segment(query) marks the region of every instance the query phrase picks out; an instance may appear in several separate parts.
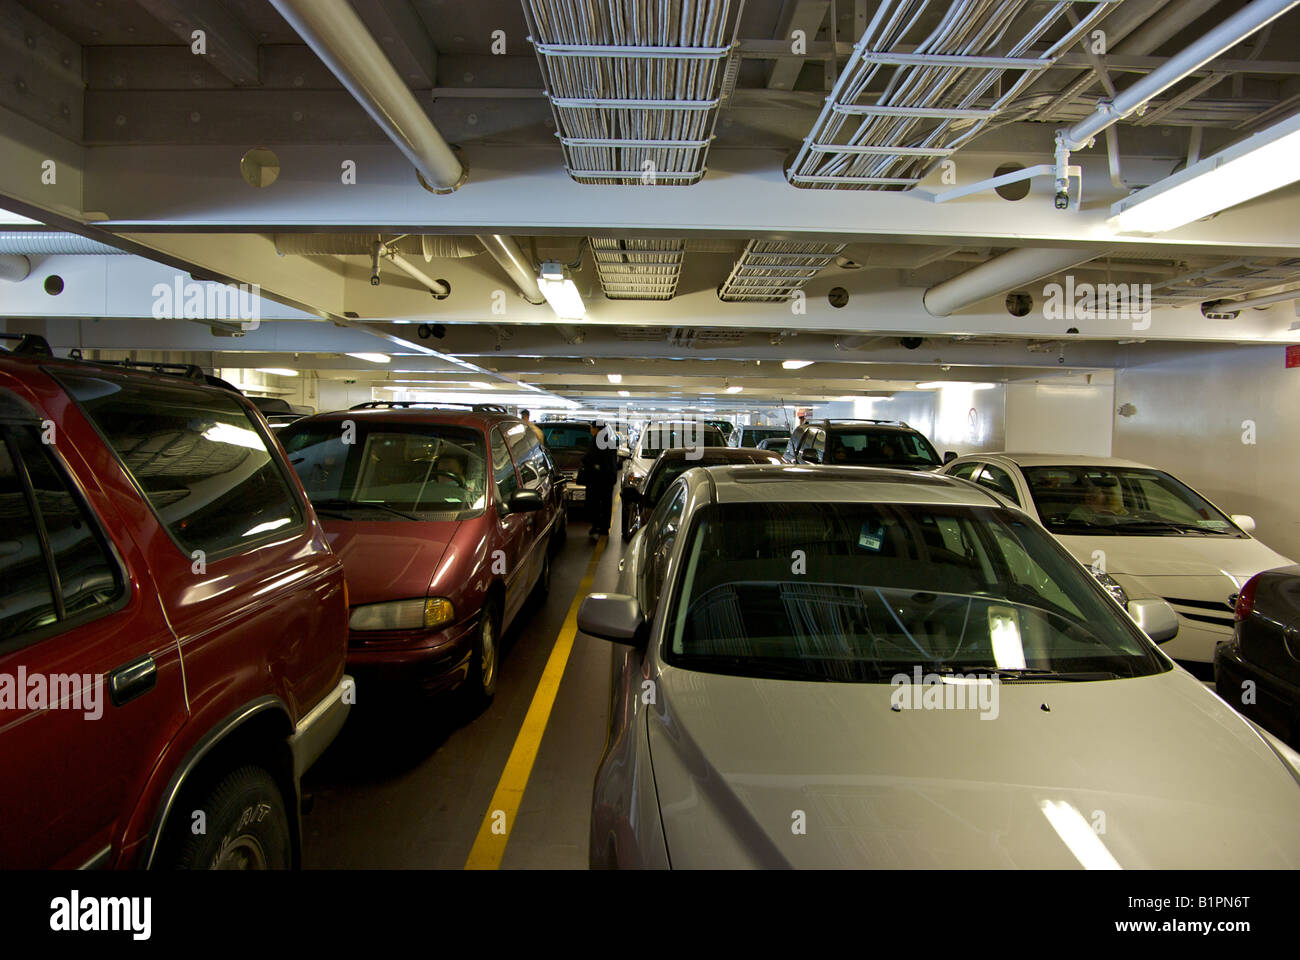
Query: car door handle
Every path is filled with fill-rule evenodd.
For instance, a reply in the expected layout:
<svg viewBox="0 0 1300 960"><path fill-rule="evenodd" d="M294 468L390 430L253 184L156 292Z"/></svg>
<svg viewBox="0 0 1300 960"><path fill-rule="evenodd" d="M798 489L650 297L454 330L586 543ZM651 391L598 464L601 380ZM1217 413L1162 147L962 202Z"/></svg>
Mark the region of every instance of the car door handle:
<svg viewBox="0 0 1300 960"><path fill-rule="evenodd" d="M155 688L157 677L157 666L152 656L145 655L113 670L107 678L111 702L115 706L121 706Z"/></svg>

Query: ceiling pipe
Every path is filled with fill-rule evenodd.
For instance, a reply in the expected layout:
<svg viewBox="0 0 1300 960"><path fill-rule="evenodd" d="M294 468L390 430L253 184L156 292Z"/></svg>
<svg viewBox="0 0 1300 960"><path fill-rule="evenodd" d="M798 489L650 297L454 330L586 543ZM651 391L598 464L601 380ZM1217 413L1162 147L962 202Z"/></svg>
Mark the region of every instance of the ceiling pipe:
<svg viewBox="0 0 1300 960"><path fill-rule="evenodd" d="M1300 288L1268 295L1240 300L1222 300L1209 301L1202 304L1202 313L1234 313L1247 308L1259 307L1300 298Z"/></svg>
<svg viewBox="0 0 1300 960"><path fill-rule="evenodd" d="M923 307L934 317L945 317L969 305L1105 255L1109 249L1081 250L1077 248L1030 248L1013 250L927 289L923 296Z"/></svg>
<svg viewBox="0 0 1300 960"><path fill-rule="evenodd" d="M545 298L539 286L536 268L512 237L501 235L482 235L477 238L516 285L524 299L535 306L545 302Z"/></svg>
<svg viewBox="0 0 1300 960"><path fill-rule="evenodd" d="M0 254L0 280L11 282L18 282L24 280L31 273L31 265L26 256L15 254Z"/></svg>
<svg viewBox="0 0 1300 960"><path fill-rule="evenodd" d="M450 294L450 286L445 282L431 278L416 267L399 254L387 248L382 248L379 255L387 260L427 288L435 297L444 298Z"/></svg>
<svg viewBox="0 0 1300 960"><path fill-rule="evenodd" d="M346 0L270 0L273 5L416 168L429 188L436 193L449 193L458 188L466 178L465 169L451 148L439 133L374 38Z"/></svg>
<svg viewBox="0 0 1300 960"><path fill-rule="evenodd" d="M1090 146L1095 136L1135 111L1186 76L1229 49L1295 6L1300 0L1254 0L1123 91L1110 102L1103 101L1092 114L1070 127L1057 132L1058 147L1068 151L1075 151Z"/></svg>
<svg viewBox="0 0 1300 960"><path fill-rule="evenodd" d="M72 233L56 231L16 231L12 232L0 232L0 254L35 255L41 256L60 255L127 255L127 251Z"/></svg>

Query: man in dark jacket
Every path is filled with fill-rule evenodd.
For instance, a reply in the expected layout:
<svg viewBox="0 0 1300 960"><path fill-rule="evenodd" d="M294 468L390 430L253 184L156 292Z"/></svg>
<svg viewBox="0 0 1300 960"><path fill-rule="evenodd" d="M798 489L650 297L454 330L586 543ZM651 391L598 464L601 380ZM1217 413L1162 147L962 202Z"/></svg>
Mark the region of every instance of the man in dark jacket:
<svg viewBox="0 0 1300 960"><path fill-rule="evenodd" d="M581 481L586 486L586 501L590 516L591 528L589 536L593 539L608 534L611 520L613 491L618 469L617 434L601 420L591 426L592 445L584 457L581 472Z"/></svg>

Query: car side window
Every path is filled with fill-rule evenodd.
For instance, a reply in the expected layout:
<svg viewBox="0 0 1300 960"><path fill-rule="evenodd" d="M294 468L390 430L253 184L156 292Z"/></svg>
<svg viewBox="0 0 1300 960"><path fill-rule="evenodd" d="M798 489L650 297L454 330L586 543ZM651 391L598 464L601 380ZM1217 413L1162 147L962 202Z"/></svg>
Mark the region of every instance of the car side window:
<svg viewBox="0 0 1300 960"><path fill-rule="evenodd" d="M510 454L498 428L493 428L490 435L490 440L493 474L499 502L504 505L519 488L518 480Z"/></svg>
<svg viewBox="0 0 1300 960"><path fill-rule="evenodd" d="M964 479L971 480L975 471L982 465L977 460L960 464L954 467L949 473L949 475Z"/></svg>
<svg viewBox="0 0 1300 960"><path fill-rule="evenodd" d="M0 531L0 580L6 584L4 601L0 606L0 651L5 651L10 641L65 621L81 621L110 611L126 589L120 568L102 538L102 533L47 446L38 443L30 431L15 429L0 439L0 502L4 502L4 529Z"/></svg>
<svg viewBox="0 0 1300 960"><path fill-rule="evenodd" d="M645 553L642 566L643 586L643 609L647 618L652 616L662 589L667 563L672 551L679 529L686 499L686 486L677 487L676 493L662 501L649 520L644 547Z"/></svg>
<svg viewBox="0 0 1300 960"><path fill-rule="evenodd" d="M1013 480L1006 471L992 464L985 464L983 470L975 482L994 490L1006 497L1018 506L1020 505Z"/></svg>
<svg viewBox="0 0 1300 960"><path fill-rule="evenodd" d="M539 455L541 444L533 431L521 422L505 427L505 434L519 471L520 483L523 489L535 490L539 487L541 480Z"/></svg>

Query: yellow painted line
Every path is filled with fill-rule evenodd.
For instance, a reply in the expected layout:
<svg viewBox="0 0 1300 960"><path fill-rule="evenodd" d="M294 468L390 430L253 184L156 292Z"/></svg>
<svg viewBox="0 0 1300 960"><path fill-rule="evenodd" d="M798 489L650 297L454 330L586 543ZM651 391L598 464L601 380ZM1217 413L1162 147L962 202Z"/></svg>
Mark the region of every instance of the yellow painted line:
<svg viewBox="0 0 1300 960"><path fill-rule="evenodd" d="M600 537L554 645L465 865L465 869L499 869L558 691L577 634L577 614L582 601L590 590L608 538Z"/></svg>

